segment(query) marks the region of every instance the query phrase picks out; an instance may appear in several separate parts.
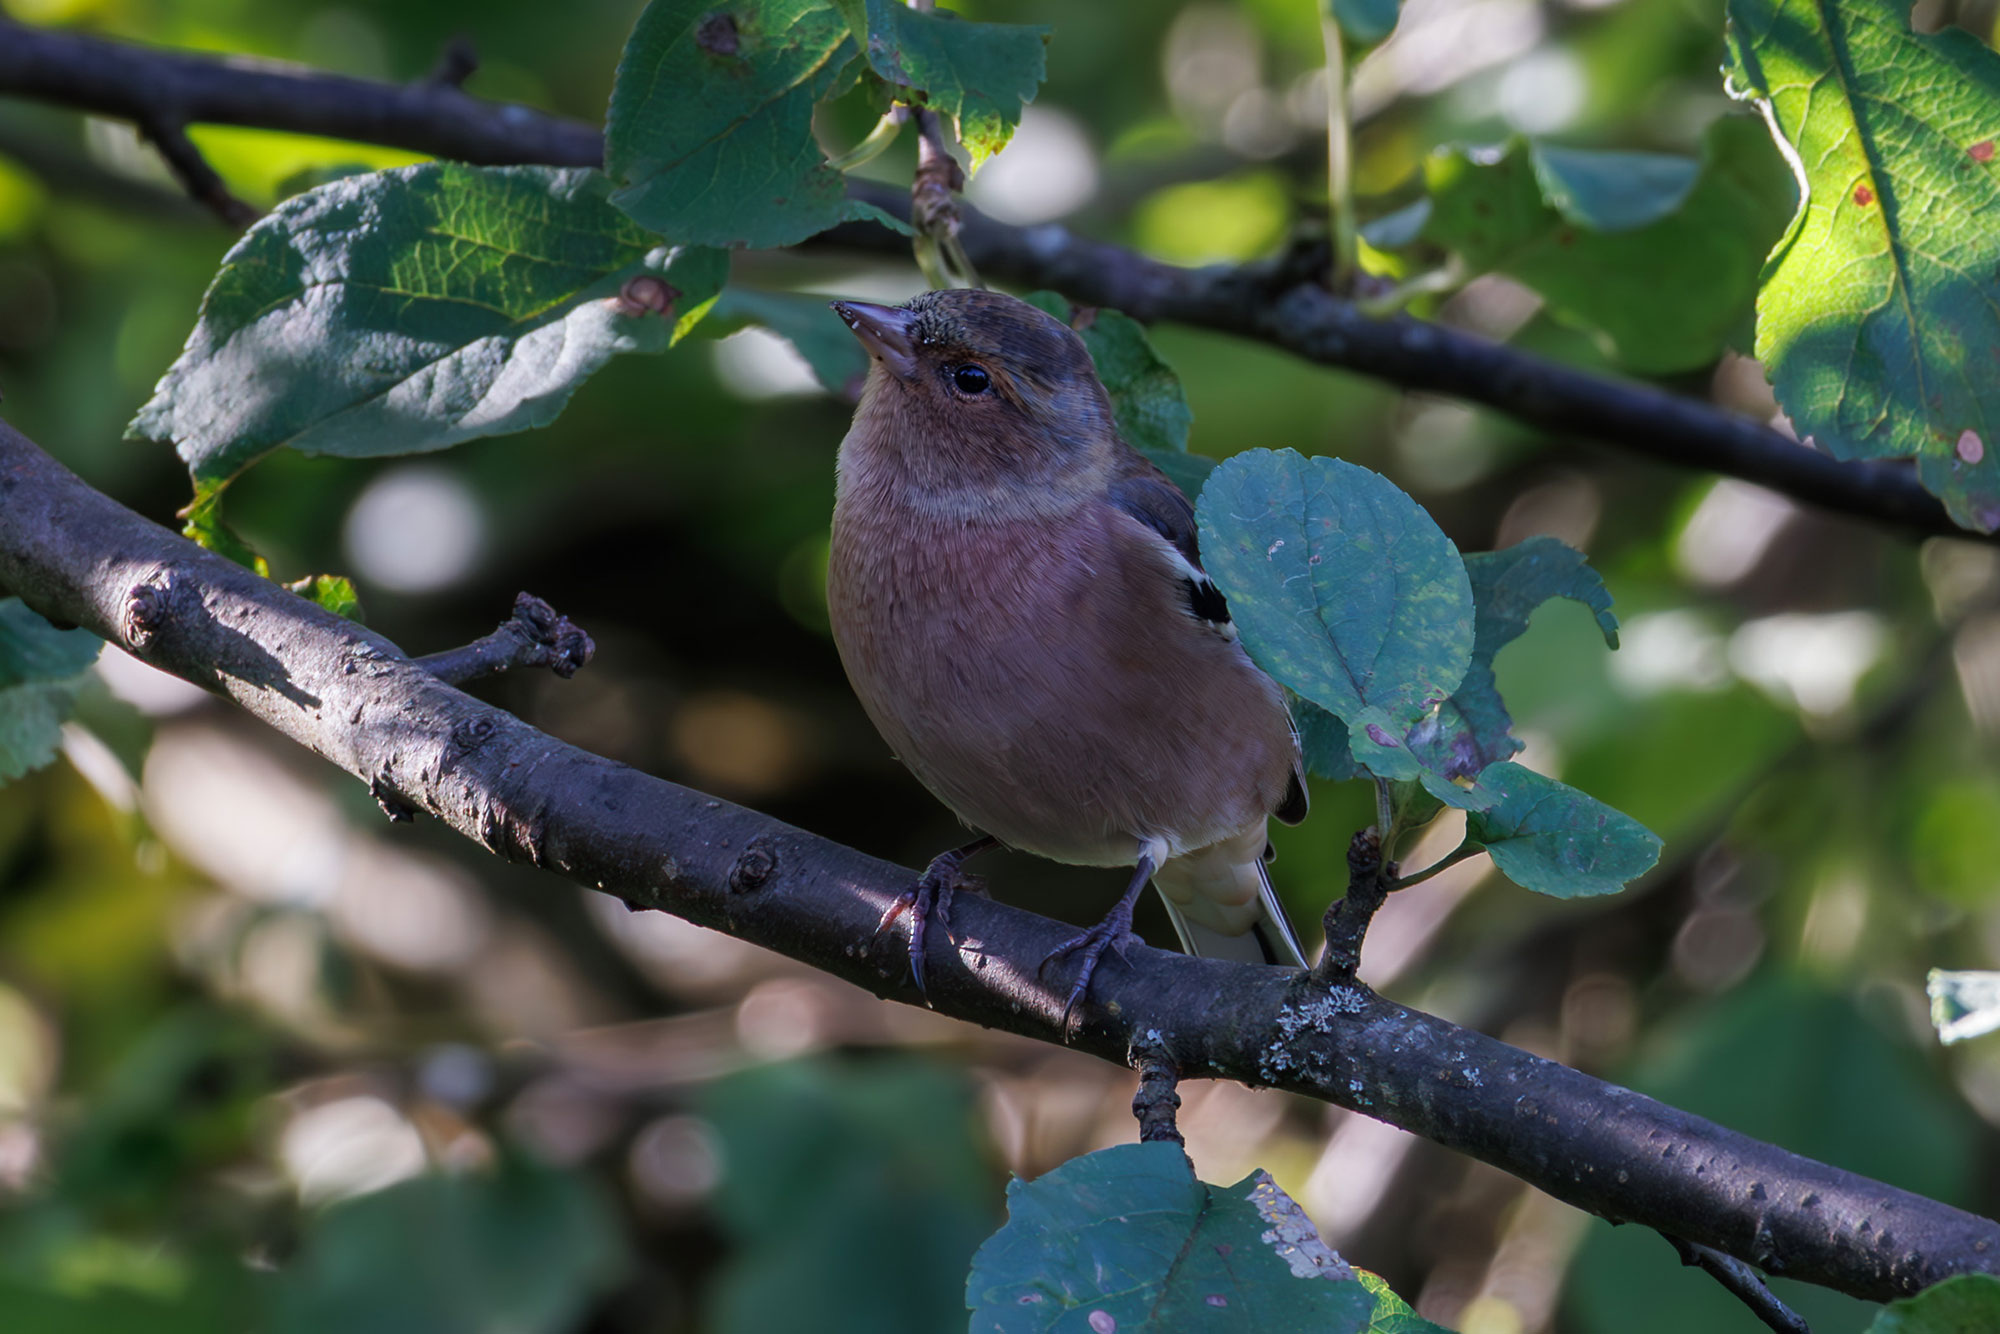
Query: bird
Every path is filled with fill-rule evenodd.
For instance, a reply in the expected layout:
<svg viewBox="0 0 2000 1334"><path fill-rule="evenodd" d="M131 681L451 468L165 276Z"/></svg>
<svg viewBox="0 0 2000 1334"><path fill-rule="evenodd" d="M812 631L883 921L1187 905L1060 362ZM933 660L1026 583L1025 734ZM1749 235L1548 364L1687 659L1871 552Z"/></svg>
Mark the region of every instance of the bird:
<svg viewBox="0 0 2000 1334"><path fill-rule="evenodd" d="M1224 596L1201 565L1195 511L1183 491L1123 438L1086 346L1073 328L1029 303L995 290L932 290L898 307L843 300L830 303L871 357L851 427L840 445L826 588L831 633L855 695L894 754L979 837L938 857L882 921L909 910L911 974L924 995L924 928L933 914L949 930L949 899L964 859L997 843L1061 863L1133 869L1124 894L1100 922L1048 953L1041 970L1068 954L1082 956L1063 1014L1067 1028L1107 950L1123 961L1137 898L1154 883L1189 953L1303 967L1303 952L1268 878L1268 819L1297 824L1308 807L1298 739L1282 688L1255 664L1239 640Z"/></svg>

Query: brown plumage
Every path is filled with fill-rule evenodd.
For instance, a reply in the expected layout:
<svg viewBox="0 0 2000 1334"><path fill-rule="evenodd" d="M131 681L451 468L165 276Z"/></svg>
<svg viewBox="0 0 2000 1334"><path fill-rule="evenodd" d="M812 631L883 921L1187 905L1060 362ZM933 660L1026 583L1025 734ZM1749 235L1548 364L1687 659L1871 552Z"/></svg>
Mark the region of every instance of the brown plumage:
<svg viewBox="0 0 2000 1334"><path fill-rule="evenodd" d="M1149 877L1159 886L1189 947L1270 961L1301 962L1263 871L1267 817L1302 818L1306 801L1283 694L1237 643L1221 594L1200 570L1192 508L1175 486L1117 435L1109 403L1081 339L1062 323L1017 299L984 290L922 295L904 308L834 303L874 358L852 429L841 446L828 589L833 634L855 692L896 755L970 826L1005 843L1061 862L1138 868L1127 895L1099 927L1064 946L1085 952L1071 1004L1083 995L1098 956L1129 939L1131 904ZM921 969L921 938L913 932L913 965Z"/></svg>

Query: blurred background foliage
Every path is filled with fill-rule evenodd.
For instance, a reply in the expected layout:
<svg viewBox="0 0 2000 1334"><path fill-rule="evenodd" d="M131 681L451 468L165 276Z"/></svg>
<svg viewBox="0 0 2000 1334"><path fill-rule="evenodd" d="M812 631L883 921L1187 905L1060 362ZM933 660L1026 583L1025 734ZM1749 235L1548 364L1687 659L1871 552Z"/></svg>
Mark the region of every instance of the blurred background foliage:
<svg viewBox="0 0 2000 1334"><path fill-rule="evenodd" d="M63 761L0 791L0 1323L13 1334L82 1330L932 1331L960 1327L966 1262L1000 1217L1003 1180L1130 1137L1131 1075L1081 1056L890 1005L764 952L495 861L434 825L388 826L360 787L206 697L109 650L65 735ZM1372 931L1362 974L1391 995L1826 1160L1989 1214L1999 1205L2000 1045L1938 1051L1923 1020L1926 968L2000 966L2000 566L1990 545L1899 540L1755 489L1528 432L1498 417L1170 326L1154 338L1185 379L1200 452L1288 446L1376 467L1420 498L1467 551L1547 532L1586 549L1618 600L1625 647L1607 656L1583 608L1553 603L1499 660L1500 682L1537 766L1639 818L1667 839L1661 868L1623 896L1564 903L1505 888L1478 858L1395 898ZM288 578L328 569L354 576L370 623L416 653L476 637L529 588L592 631L599 654L576 680L501 679L488 695L561 738L913 866L959 839L951 818L895 765L848 693L826 633L822 589L834 456L848 413L779 341L717 320L669 356L615 360L552 428L409 462L271 457L232 488L229 520ZM971 198L1006 221L1065 223L1182 263L1251 258L1324 221L1323 80L1315 7L1304 1L980 0L969 16L1053 24L1048 82L1011 148L973 183ZM1264 1165L1354 1262L1380 1271L1427 1316L1472 1334L1755 1328L1751 1318L1650 1234L1598 1224L1498 1174L1370 1121L1270 1091L1192 1083L1182 1121L1199 1174L1224 1184ZM165 523L189 492L171 452L120 435L178 349L229 236L188 202L126 126L0 101L0 380L7 418L99 487ZM1355 72L1361 206L1381 217L1415 197L1432 148L1530 133L1577 145L1697 152L1724 99L1720 0L1409 0L1397 36ZM15 18L398 80L421 77L458 33L480 51L470 90L598 121L639 0L5 0ZM328 169L408 160L379 148L201 127L193 135L238 193L264 205ZM1341 885L1346 838L1373 816L1365 788L1320 788L1309 824L1277 831L1279 884L1307 927ZM1436 304L1435 317L1592 367L1606 354L1507 278L1484 278ZM921 287L914 268L812 250L738 258L739 281L891 300ZM983 867L999 896L1080 922L1096 920L1119 879L1002 854ZM1775 412L1758 366L1736 355L1668 382L1759 417ZM1994 0L1923 0L1916 21L1993 35ZM1822 1332L1860 1329L1862 1304L1779 1284ZM858 101L826 115L826 140L851 144L875 114ZM908 140L869 170L907 181Z"/></svg>

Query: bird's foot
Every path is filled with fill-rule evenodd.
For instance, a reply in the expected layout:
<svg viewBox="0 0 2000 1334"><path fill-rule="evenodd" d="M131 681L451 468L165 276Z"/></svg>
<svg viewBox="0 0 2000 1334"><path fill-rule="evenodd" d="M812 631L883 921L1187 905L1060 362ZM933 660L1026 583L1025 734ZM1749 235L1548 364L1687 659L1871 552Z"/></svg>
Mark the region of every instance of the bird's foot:
<svg viewBox="0 0 2000 1334"><path fill-rule="evenodd" d="M948 939L956 943L950 929L950 910L953 897L958 891L983 892L983 885L977 878L963 874L962 865L967 858L992 845L994 840L985 838L967 846L942 853L931 861L917 883L890 903L877 924L877 936L886 931L907 911L911 920L908 948L908 959L913 981L919 993L929 1002L925 974L925 954L928 923L933 919L944 929Z"/></svg>
<svg viewBox="0 0 2000 1334"><path fill-rule="evenodd" d="M1067 1032L1075 1011L1087 994L1099 962L1107 952L1125 963L1125 949L1140 938L1131 930L1133 908L1130 899L1124 899L1094 927L1067 940L1048 953L1037 970L1038 977L1058 958L1081 951L1082 961L1075 981L1066 1001L1063 1014L1063 1030Z"/></svg>

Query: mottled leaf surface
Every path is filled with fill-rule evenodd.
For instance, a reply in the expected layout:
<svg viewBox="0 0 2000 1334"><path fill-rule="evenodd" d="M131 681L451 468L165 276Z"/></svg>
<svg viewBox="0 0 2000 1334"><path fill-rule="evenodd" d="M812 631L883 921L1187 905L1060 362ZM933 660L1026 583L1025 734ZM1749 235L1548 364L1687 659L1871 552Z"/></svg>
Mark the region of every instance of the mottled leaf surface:
<svg viewBox="0 0 2000 1334"><path fill-rule="evenodd" d="M815 104L851 86L860 64L846 22L828 0L771 0L720 6L688 0L652 0L634 27L619 64L606 124L606 169L618 187L611 200L645 227L684 245L763 248L791 245L846 220L873 219L902 231L908 229L872 206L846 198L844 176L829 166L811 131Z"/></svg>
<svg viewBox="0 0 2000 1334"><path fill-rule="evenodd" d="M60 740L60 727L68 717L87 674L104 642L82 629L59 630L16 598L0 598L0 783L10 782L53 759Z"/></svg>
<svg viewBox="0 0 2000 1334"><path fill-rule="evenodd" d="M893 86L923 93L927 104L951 118L974 172L992 155L1004 148L1045 76L1046 27L965 21L944 10L918 11L898 0L836 0L874 73Z"/></svg>
<svg viewBox="0 0 2000 1334"><path fill-rule="evenodd" d="M1918 456L1920 475L1961 523L1987 532L2000 526L2000 280L2000 184L1993 156L2000 137L2000 56L1961 29L1918 35L1909 28L1909 4L1878 0L1782 4L1777 0L1730 0L1727 75L1732 94L1758 100L1801 176L1802 205L1768 268L1758 302L1756 349L1795 428L1840 458Z"/></svg>
<svg viewBox="0 0 2000 1334"><path fill-rule="evenodd" d="M1207 483L1198 508L1204 563L1229 600L1232 614L1251 656L1280 683L1346 723L1353 758L1380 777L1414 778L1421 767L1401 739L1459 687L1471 660L1475 610L1465 567L1455 547L1423 509L1382 476L1347 461L1261 450L1235 456L1219 466Z"/></svg>
<svg viewBox="0 0 2000 1334"><path fill-rule="evenodd" d="M1483 845L1502 874L1524 888L1556 897L1567 898L1614 893L1657 863L1662 841L1638 822L1586 794L1518 764L1505 762L1489 765L1469 788L1429 775L1423 785L1443 802L1467 811L1467 840Z"/></svg>
<svg viewBox="0 0 2000 1334"><path fill-rule="evenodd" d="M1704 365L1716 358L1751 312L1760 266L1791 213L1793 194L1779 160L1762 129L1746 118L1730 117L1711 128L1701 163L1637 154L1548 148L1517 138L1500 153L1449 147L1433 154L1424 166L1433 203L1422 236L1457 252L1474 272L1500 272L1542 294L1556 317L1597 334L1620 365L1644 373L1665 373Z"/></svg>
<svg viewBox="0 0 2000 1334"><path fill-rule="evenodd" d="M727 276L721 251L664 247L607 203L605 179L594 171L436 163L340 179L283 202L230 250L207 294L189 342L130 427L136 436L174 442L198 484L224 481L273 448L358 457L418 452L546 424L558 414L576 387L615 353L662 350L693 324ZM655 309L631 304L627 285L659 301Z"/></svg>
<svg viewBox="0 0 2000 1334"><path fill-rule="evenodd" d="M1029 1183L1016 1179L1008 1187L1008 1221L977 1253L965 1290L975 1334L1176 1334L1180 1331L1312 1330L1319 1334L1359 1334L1366 1329L1376 1300L1319 1238L1302 1211L1259 1171L1227 1190L1198 1182L1178 1145L1152 1143L1122 1145L1076 1158Z"/></svg>
<svg viewBox="0 0 2000 1334"><path fill-rule="evenodd" d="M2000 1279L1984 1274L1961 1274L1942 1280L1917 1295L1891 1303L1879 1313L1866 1334L1987 1334L2000 1326Z"/></svg>
<svg viewBox="0 0 2000 1334"><path fill-rule="evenodd" d="M1571 598L1592 610L1608 647L1617 648L1617 621L1611 610L1611 595L1581 553L1554 538L1538 535L1499 552L1477 553L1464 557L1476 607L1474 648L1464 680L1433 720L1420 724L1408 741L1425 765L1449 778L1470 778L1494 762L1511 758L1522 746L1511 734L1512 721L1497 688L1493 663L1498 652L1526 631L1533 611L1552 598Z"/></svg>

